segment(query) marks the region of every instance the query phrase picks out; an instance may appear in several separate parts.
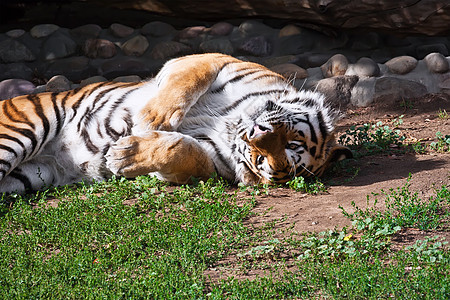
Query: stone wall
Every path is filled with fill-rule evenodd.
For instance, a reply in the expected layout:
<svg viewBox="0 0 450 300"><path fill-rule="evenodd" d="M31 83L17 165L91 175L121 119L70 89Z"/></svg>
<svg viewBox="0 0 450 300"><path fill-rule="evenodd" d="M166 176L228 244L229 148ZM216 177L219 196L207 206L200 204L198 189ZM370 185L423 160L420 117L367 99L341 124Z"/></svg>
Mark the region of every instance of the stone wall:
<svg viewBox="0 0 450 300"><path fill-rule="evenodd" d="M104 80L137 80L155 75L167 59L188 54L210 52L220 52L236 56L242 59L260 63L283 75L300 88L321 90L339 107L348 105L367 106L378 98L396 99L421 96L427 93L450 92L449 54L450 42L449 37L400 37L372 32L364 34L344 33L329 34L291 24L278 29L257 20L247 20L237 24L225 22L212 23L208 26L195 26L176 30L171 24L158 21L151 22L137 29L116 23L105 29L93 23L70 29L51 24L36 25L30 30L14 29L0 34L0 81L0 100L19 94L46 91L57 91Z"/></svg>

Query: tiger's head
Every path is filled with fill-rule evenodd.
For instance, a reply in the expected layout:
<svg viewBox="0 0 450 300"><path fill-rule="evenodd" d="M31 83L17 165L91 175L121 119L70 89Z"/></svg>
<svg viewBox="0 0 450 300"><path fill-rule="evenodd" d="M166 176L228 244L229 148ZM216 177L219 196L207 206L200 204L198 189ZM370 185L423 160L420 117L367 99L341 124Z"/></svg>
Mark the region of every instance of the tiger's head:
<svg viewBox="0 0 450 300"><path fill-rule="evenodd" d="M240 142L238 147L244 164L243 171L236 175L245 183L251 184L258 183L284 183L296 176L321 176L331 163L347 158L353 157L349 148L336 144L333 132L334 128L333 124L337 118L337 114L324 104L324 98L320 93L294 90L260 98L241 113L241 121L238 130Z"/></svg>

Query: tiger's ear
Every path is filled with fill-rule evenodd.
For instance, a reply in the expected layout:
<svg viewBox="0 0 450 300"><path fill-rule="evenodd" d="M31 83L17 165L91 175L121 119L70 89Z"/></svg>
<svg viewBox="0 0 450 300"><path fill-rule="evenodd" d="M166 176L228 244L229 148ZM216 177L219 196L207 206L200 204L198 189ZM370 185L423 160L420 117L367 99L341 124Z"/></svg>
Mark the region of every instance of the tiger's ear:
<svg viewBox="0 0 450 300"><path fill-rule="evenodd" d="M328 164L346 159L354 158L351 150L347 147L340 145L334 145L329 151L328 156L326 162Z"/></svg>

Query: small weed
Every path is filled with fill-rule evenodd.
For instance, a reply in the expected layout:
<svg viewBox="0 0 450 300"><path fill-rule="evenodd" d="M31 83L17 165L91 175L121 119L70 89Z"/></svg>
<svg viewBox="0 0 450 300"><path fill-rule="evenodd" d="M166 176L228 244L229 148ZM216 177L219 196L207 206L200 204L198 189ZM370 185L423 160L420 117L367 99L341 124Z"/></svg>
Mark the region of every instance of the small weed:
<svg viewBox="0 0 450 300"><path fill-rule="evenodd" d="M444 136L439 130L436 134L436 136L437 142L433 142L429 145L431 149L440 152L450 152L450 135L446 135Z"/></svg>
<svg viewBox="0 0 450 300"><path fill-rule="evenodd" d="M286 183L289 187L290 188L296 191L303 192L311 194L317 194L324 193L327 191L326 187L320 180L316 178L315 181L305 180L305 178L301 176L298 176Z"/></svg>
<svg viewBox="0 0 450 300"><path fill-rule="evenodd" d="M402 146L406 138L396 127L403 123L402 116L390 122L394 129L393 129L387 125L383 125L381 121L374 124L365 124L361 126L351 126L339 139L339 143L340 143L358 151L358 155L363 156L361 155L367 154L367 155L379 153L387 150L389 151Z"/></svg>
<svg viewBox="0 0 450 300"><path fill-rule="evenodd" d="M438 118L442 120L447 120L449 119L449 115L445 109L439 109L438 114Z"/></svg>

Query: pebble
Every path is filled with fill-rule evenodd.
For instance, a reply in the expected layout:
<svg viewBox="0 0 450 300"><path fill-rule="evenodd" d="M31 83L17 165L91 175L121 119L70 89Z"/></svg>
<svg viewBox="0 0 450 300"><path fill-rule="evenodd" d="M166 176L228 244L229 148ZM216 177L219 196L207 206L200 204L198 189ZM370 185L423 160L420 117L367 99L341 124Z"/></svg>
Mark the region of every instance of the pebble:
<svg viewBox="0 0 450 300"><path fill-rule="evenodd" d="M7 36L13 38L18 38L25 34L25 30L21 29L15 29L11 30L7 32L6 33Z"/></svg>
<svg viewBox="0 0 450 300"><path fill-rule="evenodd" d="M267 56L271 54L272 50L272 46L270 42L263 36L257 36L247 39L239 48L239 50L244 54L260 57Z"/></svg>
<svg viewBox="0 0 450 300"><path fill-rule="evenodd" d="M337 55L332 56L327 62L320 67L322 71L324 77L331 77L335 76L344 75L346 72L349 64L347 59L344 55L340 54L335 54Z"/></svg>
<svg viewBox="0 0 450 300"><path fill-rule="evenodd" d="M31 36L35 38L41 38L46 37L50 35L59 29L59 26L52 24L41 24L33 27L30 31Z"/></svg>
<svg viewBox="0 0 450 300"><path fill-rule="evenodd" d="M204 26L194 26L192 27L188 27L184 29L179 33L178 37L180 40L185 39L190 39L198 37L201 34L205 31L206 27Z"/></svg>
<svg viewBox="0 0 450 300"><path fill-rule="evenodd" d="M0 100L10 99L11 98L22 95L30 94L34 91L35 87L35 85L29 81L21 79L8 79L0 82Z"/></svg>
<svg viewBox="0 0 450 300"><path fill-rule="evenodd" d="M346 75L356 75L364 77L375 77L380 75L380 69L377 63L375 63L372 59L365 57L361 57L354 65L350 65L348 69L347 70Z"/></svg>
<svg viewBox="0 0 450 300"><path fill-rule="evenodd" d="M424 59L428 69L431 73L445 73L449 71L449 63L447 59L440 53L429 53Z"/></svg>
<svg viewBox="0 0 450 300"><path fill-rule="evenodd" d="M35 55L23 44L21 42L11 39L6 39L0 43L0 61L7 63L33 61L36 59Z"/></svg>
<svg viewBox="0 0 450 300"><path fill-rule="evenodd" d="M163 22L158 21L154 21L146 24L141 28L141 34L145 35L149 35L155 37L161 37L169 35L175 32L175 28L171 25Z"/></svg>
<svg viewBox="0 0 450 300"><path fill-rule="evenodd" d="M288 25L287 25L281 29L278 35L280 37L284 37L294 35L298 35L302 33L302 32L301 28L297 27L296 25L290 24Z"/></svg>
<svg viewBox="0 0 450 300"><path fill-rule="evenodd" d="M121 47L125 55L134 56L140 56L146 51L149 46L149 44L147 40L144 36L140 35L138 35L134 37L125 42Z"/></svg>
<svg viewBox="0 0 450 300"><path fill-rule="evenodd" d="M391 73L402 75L411 72L417 65L418 61L414 57L408 56L400 56L391 59L385 63Z"/></svg>
<svg viewBox="0 0 450 300"><path fill-rule="evenodd" d="M234 27L233 25L227 22L218 22L211 27L209 31L209 34L215 36L225 36L229 35L232 31Z"/></svg>
<svg viewBox="0 0 450 300"><path fill-rule="evenodd" d="M201 43L199 47L204 52L214 53L214 52L227 54L232 55L234 51L234 49L232 44L228 39L224 38L217 38L219 39L214 39L206 41Z"/></svg>
<svg viewBox="0 0 450 300"><path fill-rule="evenodd" d="M290 80L301 79L308 78L308 71L294 64L288 63L285 64L281 64L273 66L269 69L281 75L287 79Z"/></svg>
<svg viewBox="0 0 450 300"><path fill-rule="evenodd" d="M376 81L375 88L374 99L384 97L390 101L398 101L409 98L413 98L422 96L427 93L426 87L422 84L410 80L391 77L384 77L380 78Z"/></svg>
<svg viewBox="0 0 450 300"><path fill-rule="evenodd" d="M327 100L333 107L337 108L341 108L345 107L350 103L351 97L351 91L354 86L358 81L358 77L354 75L352 76L337 76L330 78L326 78L319 81L317 85L317 91L321 92L325 95Z"/></svg>
<svg viewBox="0 0 450 300"><path fill-rule="evenodd" d="M105 77L97 75L98 76L93 76L83 80L80 83L80 87L82 87L86 86L90 84L102 82L108 81L107 80Z"/></svg>
<svg viewBox="0 0 450 300"><path fill-rule="evenodd" d="M62 74L73 81L79 81L90 76L94 75L95 69L89 65L89 59L83 56L77 56L73 57L65 58L56 60L50 64L45 74L48 78L58 75Z"/></svg>
<svg viewBox="0 0 450 300"><path fill-rule="evenodd" d="M152 49L151 53L151 57L154 59L158 60L162 60L177 56L179 56L185 54L190 54L192 51L192 49L184 44L177 42L173 41L170 41L166 42L161 42L159 43Z"/></svg>
<svg viewBox="0 0 450 300"><path fill-rule="evenodd" d="M116 55L117 52L115 44L108 40L104 39L87 39L83 47L83 51L86 56L90 58L104 58L102 59L110 58Z"/></svg>
<svg viewBox="0 0 450 300"><path fill-rule="evenodd" d="M64 34L60 33L55 33L48 38L44 43L42 47L42 51L44 55L45 60L55 60L53 59L68 57L76 52L76 44L71 38Z"/></svg>
<svg viewBox="0 0 450 300"><path fill-rule="evenodd" d="M99 37L100 33L101 33L102 29L99 25L93 24L87 24L75 28L70 31L71 36L77 41L81 42L82 43L88 39L95 39L95 38Z"/></svg>
<svg viewBox="0 0 450 300"><path fill-rule="evenodd" d="M127 26L117 23L112 23L109 28L112 34L117 37L122 38L130 36L132 33L133 35L134 29L131 27Z"/></svg>
<svg viewBox="0 0 450 300"><path fill-rule="evenodd" d="M61 75L58 75L54 76L47 82L46 87L46 91L49 92L60 92L65 91L71 89L71 83L65 76Z"/></svg>

